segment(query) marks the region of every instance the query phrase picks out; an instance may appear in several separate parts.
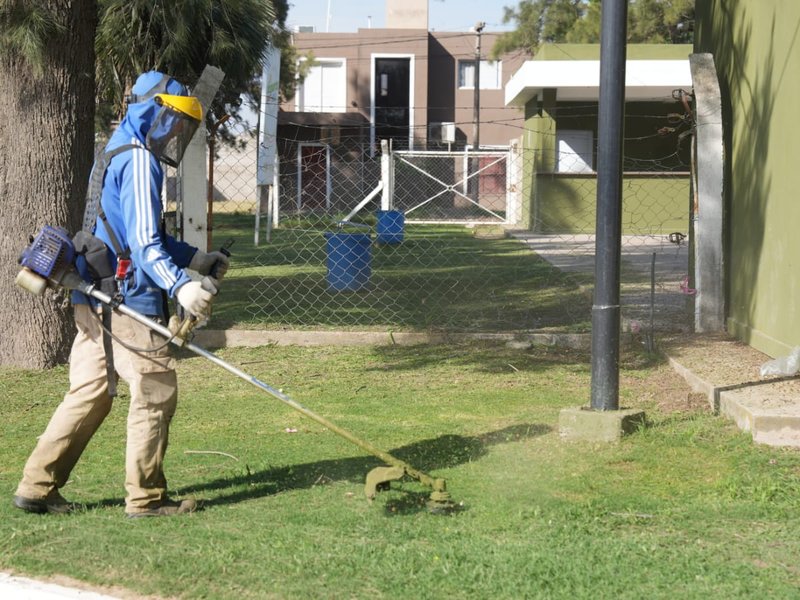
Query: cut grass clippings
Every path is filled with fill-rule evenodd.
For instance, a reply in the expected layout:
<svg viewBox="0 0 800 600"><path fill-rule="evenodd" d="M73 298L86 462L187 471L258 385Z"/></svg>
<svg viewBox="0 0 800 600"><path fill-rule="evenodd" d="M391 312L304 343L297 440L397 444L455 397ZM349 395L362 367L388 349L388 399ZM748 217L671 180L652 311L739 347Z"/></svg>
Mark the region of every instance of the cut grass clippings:
<svg viewBox="0 0 800 600"><path fill-rule="evenodd" d="M0 569L40 578L67 576L94 586L119 586L139 595L187 598L792 598L800 593L800 456L796 451L754 446L747 435L701 406L684 405L688 389L663 366L635 353L624 356L621 403L646 409L650 425L617 444L564 443L556 432L559 409L588 403L589 355L544 348L521 350L498 345L471 345L228 349L219 354L345 428L440 478L464 509L450 516L430 515L423 507L428 492L414 481L394 485L370 506L363 497L363 478L379 461L256 389L197 357L179 360L181 391L166 466L173 493L205 500L205 511L173 519L125 520L123 513L126 388L62 491L67 498L86 504L86 510L64 517L29 515L13 508L10 501L25 460L68 384L64 367L45 372L0 369L5 422L0 447L0 487L7 500L0 504Z"/></svg>

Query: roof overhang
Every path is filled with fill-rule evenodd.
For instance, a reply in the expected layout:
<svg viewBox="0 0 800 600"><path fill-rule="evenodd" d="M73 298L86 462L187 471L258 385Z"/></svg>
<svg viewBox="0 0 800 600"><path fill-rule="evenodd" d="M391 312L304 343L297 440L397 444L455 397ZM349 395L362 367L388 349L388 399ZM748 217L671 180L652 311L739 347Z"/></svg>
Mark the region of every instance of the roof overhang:
<svg viewBox="0 0 800 600"><path fill-rule="evenodd" d="M599 98L600 60L566 60L544 61L533 60L525 62L509 81L505 89L505 103L510 106L523 106L534 97L541 96L542 91L549 88L556 89L558 101L595 101ZM688 58L680 60L626 60L626 100L631 101L653 100L670 98L674 89L691 89L692 82Z"/></svg>

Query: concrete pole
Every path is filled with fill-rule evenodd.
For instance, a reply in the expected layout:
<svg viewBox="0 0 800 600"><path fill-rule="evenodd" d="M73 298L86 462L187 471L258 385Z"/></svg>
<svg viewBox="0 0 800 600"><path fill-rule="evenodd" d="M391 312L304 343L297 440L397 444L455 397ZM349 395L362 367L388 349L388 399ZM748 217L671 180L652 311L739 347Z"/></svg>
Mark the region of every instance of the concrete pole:
<svg viewBox="0 0 800 600"><path fill-rule="evenodd" d="M179 167L180 183L180 196L182 200L181 213L183 221L181 240L203 250L207 250L207 174L206 169L207 157L206 126L202 122L185 151Z"/></svg>

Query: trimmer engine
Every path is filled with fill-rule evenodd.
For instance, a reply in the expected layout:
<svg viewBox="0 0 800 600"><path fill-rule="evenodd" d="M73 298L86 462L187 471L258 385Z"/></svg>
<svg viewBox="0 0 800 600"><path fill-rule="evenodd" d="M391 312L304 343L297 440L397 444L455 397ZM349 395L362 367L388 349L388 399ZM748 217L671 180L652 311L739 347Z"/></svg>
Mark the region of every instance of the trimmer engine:
<svg viewBox="0 0 800 600"><path fill-rule="evenodd" d="M19 264L23 267L16 278L16 284L35 295L42 295L47 287L74 287L74 279L79 278L74 268L75 252L75 247L67 231L61 227L45 226L38 234L30 239L30 244L22 253L19 258Z"/></svg>

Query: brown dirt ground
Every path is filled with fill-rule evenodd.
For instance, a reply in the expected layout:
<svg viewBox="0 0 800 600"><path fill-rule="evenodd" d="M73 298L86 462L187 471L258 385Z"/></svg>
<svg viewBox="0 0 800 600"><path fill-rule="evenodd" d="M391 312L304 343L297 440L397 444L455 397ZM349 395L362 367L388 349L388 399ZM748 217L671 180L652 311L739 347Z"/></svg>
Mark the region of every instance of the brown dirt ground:
<svg viewBox="0 0 800 600"><path fill-rule="evenodd" d="M724 334L688 334L682 333L657 337L656 343L661 354L672 358L699 378L717 387L733 386L763 381L760 376L760 368L770 357ZM651 371L645 379L623 373L620 380L620 390L631 390L634 396L630 403L655 404L659 410L667 413L703 410L712 410L705 394L695 393L681 376L665 361L655 366L648 365ZM631 345L623 350L622 361L627 366L634 366L643 360L641 352L636 351L645 345L642 336L632 339ZM800 386L800 382L788 382L787 386ZM771 388L780 383L770 383Z"/></svg>
<svg viewBox="0 0 800 600"><path fill-rule="evenodd" d="M701 379L719 387L760 381L760 366L772 358L749 346L724 334L683 334L664 338L658 342L661 350L688 369Z"/></svg>
<svg viewBox="0 0 800 600"><path fill-rule="evenodd" d="M711 410L705 395L694 393L686 382L665 360L655 365L648 365L649 372L645 378L638 377L623 370L620 376L620 388L621 394L631 393L630 400L620 400L627 407L636 408L655 404L659 412L668 413ZM622 359L624 367L632 366L631 361L639 361L629 348L623 350Z"/></svg>

